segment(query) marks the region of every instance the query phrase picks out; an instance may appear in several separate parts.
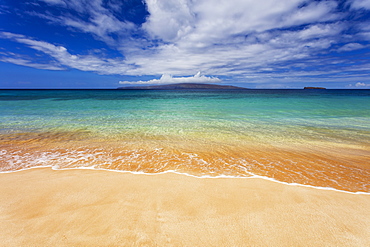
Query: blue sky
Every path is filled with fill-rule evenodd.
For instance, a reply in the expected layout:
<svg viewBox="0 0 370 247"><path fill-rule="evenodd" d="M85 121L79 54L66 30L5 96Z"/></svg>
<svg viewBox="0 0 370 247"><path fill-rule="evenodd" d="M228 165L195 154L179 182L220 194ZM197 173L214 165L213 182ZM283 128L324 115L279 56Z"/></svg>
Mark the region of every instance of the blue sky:
<svg viewBox="0 0 370 247"><path fill-rule="evenodd" d="M262 1L248 0L89 0L0 0L0 88L115 88L121 86L139 84L161 84L181 82L217 83L256 88L301 88L305 86L323 86L329 88L370 88L370 0L313 1L307 0Z"/></svg>

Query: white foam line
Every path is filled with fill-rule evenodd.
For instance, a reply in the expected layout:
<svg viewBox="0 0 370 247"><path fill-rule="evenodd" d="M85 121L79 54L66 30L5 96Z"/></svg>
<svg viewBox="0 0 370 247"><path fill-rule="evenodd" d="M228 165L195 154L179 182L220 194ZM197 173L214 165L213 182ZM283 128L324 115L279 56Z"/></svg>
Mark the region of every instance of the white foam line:
<svg viewBox="0 0 370 247"><path fill-rule="evenodd" d="M38 166L36 167L31 167L13 171L1 171L0 174L5 173L10 173L19 172L32 169L45 168L50 168L55 171L72 170L88 170L103 171L123 173L127 173L137 175L143 175L152 176L170 173L174 174L183 175L195 178L218 179L218 178L237 179L260 179L267 180L273 182L291 186L296 186L324 190L340 192L349 194L364 195L370 195L370 192L353 192L342 190L337 189L329 187L322 187L310 185L301 184L297 183L290 183L276 180L276 179L258 175L253 174L249 177L236 176L222 175L214 176L204 175L200 176L192 175L187 173L183 173L172 170L168 170L163 172L153 173L137 172L131 171L115 170L105 169L90 167L85 167L63 168L57 168L53 166Z"/></svg>

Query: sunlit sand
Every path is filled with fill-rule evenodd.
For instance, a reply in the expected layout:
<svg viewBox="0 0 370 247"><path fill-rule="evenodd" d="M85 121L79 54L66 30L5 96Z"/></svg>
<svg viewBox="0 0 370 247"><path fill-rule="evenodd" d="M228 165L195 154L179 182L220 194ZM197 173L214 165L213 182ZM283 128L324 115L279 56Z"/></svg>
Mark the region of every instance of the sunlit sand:
<svg viewBox="0 0 370 247"><path fill-rule="evenodd" d="M365 195L292 186L254 178L197 178L176 174L144 175L104 171L84 170L74 170L54 171L49 168L38 168L14 173L0 174L0 193L1 207L0 240L3 246L367 246L370 238L370 195Z"/></svg>

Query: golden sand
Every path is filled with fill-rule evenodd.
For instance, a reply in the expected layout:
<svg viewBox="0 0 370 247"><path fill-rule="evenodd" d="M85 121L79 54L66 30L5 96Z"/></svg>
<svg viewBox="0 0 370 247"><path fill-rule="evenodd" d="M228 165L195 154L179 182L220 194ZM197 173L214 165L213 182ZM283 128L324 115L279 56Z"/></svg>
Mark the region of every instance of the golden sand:
<svg viewBox="0 0 370 247"><path fill-rule="evenodd" d="M171 173L155 175L146 175L90 170L73 170L55 171L48 168L40 168L0 175L0 246L369 246L370 232L370 195L354 194L296 186L292 186L255 178L197 178Z"/></svg>

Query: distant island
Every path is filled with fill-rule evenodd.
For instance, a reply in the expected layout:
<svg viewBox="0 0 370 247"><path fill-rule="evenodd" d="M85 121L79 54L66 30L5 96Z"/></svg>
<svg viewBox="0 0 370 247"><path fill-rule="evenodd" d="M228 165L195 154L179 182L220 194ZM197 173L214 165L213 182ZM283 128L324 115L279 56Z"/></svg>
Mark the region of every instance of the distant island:
<svg viewBox="0 0 370 247"><path fill-rule="evenodd" d="M188 89L248 89L246 88L233 86L225 85L208 84L202 83L179 83L175 84L158 85L150 86L140 86L120 87L116 89L131 90L167 90Z"/></svg>
<svg viewBox="0 0 370 247"><path fill-rule="evenodd" d="M304 87L304 89L327 89L324 87Z"/></svg>

